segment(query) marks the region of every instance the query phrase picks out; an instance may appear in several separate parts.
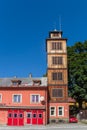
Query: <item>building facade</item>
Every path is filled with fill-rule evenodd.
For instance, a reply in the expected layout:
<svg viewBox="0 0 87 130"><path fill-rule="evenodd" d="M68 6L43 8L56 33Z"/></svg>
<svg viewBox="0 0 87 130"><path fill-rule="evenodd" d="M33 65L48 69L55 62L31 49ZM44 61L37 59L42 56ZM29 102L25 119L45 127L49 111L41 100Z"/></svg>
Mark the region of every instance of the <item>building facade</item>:
<svg viewBox="0 0 87 130"><path fill-rule="evenodd" d="M49 33L49 38L46 39L47 60L47 77L34 78L30 75L29 77L25 78L15 78L17 77L9 78L0 78L0 124L8 125L12 126L31 125L45 125L52 122L56 122L56 123L60 120L68 120L69 116L69 112L68 93L68 88L67 69L67 54L66 43L67 39L66 38L62 38L62 32L60 31L53 31Z"/></svg>
<svg viewBox="0 0 87 130"><path fill-rule="evenodd" d="M47 122L47 78L33 78L27 77L29 78L19 78L21 79L15 78L6 78L0 79L0 124L8 125L13 126L30 125L43 125L41 124L45 125Z"/></svg>

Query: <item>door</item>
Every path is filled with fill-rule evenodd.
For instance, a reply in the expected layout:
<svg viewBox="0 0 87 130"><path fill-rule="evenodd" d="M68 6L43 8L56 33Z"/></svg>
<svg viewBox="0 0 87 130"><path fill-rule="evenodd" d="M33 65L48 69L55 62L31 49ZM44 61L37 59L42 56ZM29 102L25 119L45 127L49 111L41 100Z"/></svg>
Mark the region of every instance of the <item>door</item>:
<svg viewBox="0 0 87 130"><path fill-rule="evenodd" d="M43 110L28 110L26 111L27 115L27 124L38 125L44 124L43 123Z"/></svg>
<svg viewBox="0 0 87 130"><path fill-rule="evenodd" d="M32 124L32 112L27 112L27 124Z"/></svg>
<svg viewBox="0 0 87 130"><path fill-rule="evenodd" d="M43 124L43 111L39 110L38 111L38 115L37 113L38 117L37 119L39 120L37 121L39 125L42 124Z"/></svg>
<svg viewBox="0 0 87 130"><path fill-rule="evenodd" d="M24 110L8 110L8 120L7 124L11 126L23 126L24 124Z"/></svg>
<svg viewBox="0 0 87 130"><path fill-rule="evenodd" d="M10 127L13 123L13 121L12 118L13 120L13 115L12 110L8 110L8 122L7 123Z"/></svg>
<svg viewBox="0 0 87 130"><path fill-rule="evenodd" d="M14 110L13 113L13 125L15 126L19 125L18 122L18 110Z"/></svg>
<svg viewBox="0 0 87 130"><path fill-rule="evenodd" d="M19 115L18 113L19 117L18 116L19 120L18 118L18 124L19 126L23 126L24 124L24 111L23 110L19 110Z"/></svg>
<svg viewBox="0 0 87 130"><path fill-rule="evenodd" d="M37 110L32 110L32 124L37 124Z"/></svg>

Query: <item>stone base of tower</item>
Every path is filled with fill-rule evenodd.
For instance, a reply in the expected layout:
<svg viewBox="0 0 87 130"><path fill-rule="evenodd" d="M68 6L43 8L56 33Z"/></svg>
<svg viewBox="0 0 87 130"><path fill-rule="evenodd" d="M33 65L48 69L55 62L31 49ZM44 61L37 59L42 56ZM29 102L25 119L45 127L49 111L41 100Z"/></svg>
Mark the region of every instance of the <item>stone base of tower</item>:
<svg viewBox="0 0 87 130"><path fill-rule="evenodd" d="M49 123L64 123L69 122L69 103L65 103L61 102L63 103L49 103Z"/></svg>

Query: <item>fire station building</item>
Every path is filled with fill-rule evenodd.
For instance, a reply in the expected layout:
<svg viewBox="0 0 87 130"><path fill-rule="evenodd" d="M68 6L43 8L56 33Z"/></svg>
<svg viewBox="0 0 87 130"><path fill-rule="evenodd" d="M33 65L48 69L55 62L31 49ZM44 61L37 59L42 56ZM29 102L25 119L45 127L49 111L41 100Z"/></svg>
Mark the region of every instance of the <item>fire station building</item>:
<svg viewBox="0 0 87 130"><path fill-rule="evenodd" d="M47 77L44 77L34 78L30 75L26 78L19 78L15 77L9 78L8 77L4 78L0 78L0 124L12 126L35 125L45 125L49 123L55 122L56 123L60 120L68 120L69 116L69 111L68 94L68 90L67 61L67 54L66 43L67 39L66 38L62 38L62 31L59 31L55 30L50 32L49 31L49 36L46 40L47 63Z"/></svg>

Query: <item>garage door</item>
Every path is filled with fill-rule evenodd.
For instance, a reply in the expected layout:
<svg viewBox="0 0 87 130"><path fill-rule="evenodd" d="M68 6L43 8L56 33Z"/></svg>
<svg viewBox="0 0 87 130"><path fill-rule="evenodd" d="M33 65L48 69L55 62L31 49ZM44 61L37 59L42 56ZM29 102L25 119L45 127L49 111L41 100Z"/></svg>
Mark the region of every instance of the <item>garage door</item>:
<svg viewBox="0 0 87 130"><path fill-rule="evenodd" d="M22 110L8 110L8 123L7 124L11 126L20 126L24 125L24 111Z"/></svg>
<svg viewBox="0 0 87 130"><path fill-rule="evenodd" d="M27 110L27 124L31 124L34 125L39 124L37 125L43 124L43 111L41 110Z"/></svg>

